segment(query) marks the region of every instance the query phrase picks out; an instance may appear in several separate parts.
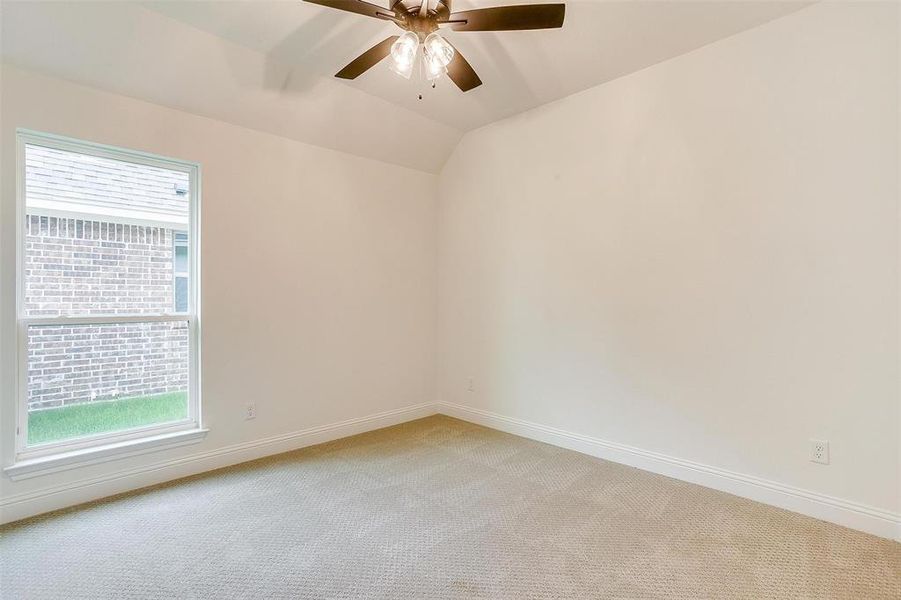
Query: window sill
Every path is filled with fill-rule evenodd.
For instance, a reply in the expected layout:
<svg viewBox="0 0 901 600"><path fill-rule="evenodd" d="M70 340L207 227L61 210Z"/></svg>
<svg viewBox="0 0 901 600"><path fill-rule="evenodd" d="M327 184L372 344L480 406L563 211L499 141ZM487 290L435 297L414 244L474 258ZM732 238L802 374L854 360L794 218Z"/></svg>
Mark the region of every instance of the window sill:
<svg viewBox="0 0 901 600"><path fill-rule="evenodd" d="M12 480L17 481L57 472L142 454L202 442L209 429L191 429L191 430L168 433L71 451L19 461L3 469L4 473Z"/></svg>

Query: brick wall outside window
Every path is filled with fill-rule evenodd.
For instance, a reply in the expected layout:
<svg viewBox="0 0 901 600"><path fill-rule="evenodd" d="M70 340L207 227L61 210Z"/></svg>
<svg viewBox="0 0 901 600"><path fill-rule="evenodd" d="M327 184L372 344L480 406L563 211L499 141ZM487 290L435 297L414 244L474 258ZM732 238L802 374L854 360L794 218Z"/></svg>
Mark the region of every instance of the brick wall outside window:
<svg viewBox="0 0 901 600"><path fill-rule="evenodd" d="M128 225L99 221L29 215L26 221L25 284L25 315L30 316L53 316L69 314L143 314L173 311L173 230L159 227ZM185 323L130 323L98 325L61 325L30 327L28 338L28 410L120 398L187 390L188 331Z"/></svg>

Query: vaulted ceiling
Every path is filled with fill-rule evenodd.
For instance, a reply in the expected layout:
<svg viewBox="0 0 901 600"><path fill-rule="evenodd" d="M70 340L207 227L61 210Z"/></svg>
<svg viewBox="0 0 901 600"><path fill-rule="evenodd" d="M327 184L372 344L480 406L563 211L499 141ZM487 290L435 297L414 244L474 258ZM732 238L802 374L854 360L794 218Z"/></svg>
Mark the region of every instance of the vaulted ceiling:
<svg viewBox="0 0 901 600"><path fill-rule="evenodd" d="M416 81L403 80L380 64L354 81L337 80L332 75L368 47L399 31L393 24L293 0L267 1L149 1L139 2L2 2L2 61L99 88L326 147L436 173L464 132L646 67L800 9L808 2L764 1L569 1L563 29L520 32L445 32L474 67L485 84L464 94L446 80L433 89ZM454 0L453 9L527 3L531 0Z"/></svg>

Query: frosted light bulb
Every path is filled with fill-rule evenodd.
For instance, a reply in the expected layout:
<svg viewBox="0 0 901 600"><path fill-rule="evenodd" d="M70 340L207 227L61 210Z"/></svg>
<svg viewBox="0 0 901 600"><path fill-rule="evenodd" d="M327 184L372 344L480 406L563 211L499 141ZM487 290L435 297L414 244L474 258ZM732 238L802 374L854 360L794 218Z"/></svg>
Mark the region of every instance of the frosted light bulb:
<svg viewBox="0 0 901 600"><path fill-rule="evenodd" d="M424 52L423 57L423 66L425 78L430 81L435 81L443 74L447 72L446 66L436 59L434 56Z"/></svg>
<svg viewBox="0 0 901 600"><path fill-rule="evenodd" d="M409 79L412 73L419 45L419 39L416 33L408 31L402 35L392 44L390 53L392 59L388 66L391 70L405 78Z"/></svg>
<svg viewBox="0 0 901 600"><path fill-rule="evenodd" d="M426 37L423 48L425 56L440 64L444 68L452 61L454 54L454 49L444 38L434 31Z"/></svg>

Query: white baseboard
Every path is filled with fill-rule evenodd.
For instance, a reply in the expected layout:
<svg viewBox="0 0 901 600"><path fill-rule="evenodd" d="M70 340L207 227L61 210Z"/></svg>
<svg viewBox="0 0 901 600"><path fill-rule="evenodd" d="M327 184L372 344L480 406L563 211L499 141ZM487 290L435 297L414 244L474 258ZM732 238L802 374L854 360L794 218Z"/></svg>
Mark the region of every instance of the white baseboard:
<svg viewBox="0 0 901 600"><path fill-rule="evenodd" d="M0 500L0 523L5 523L116 494L211 470L356 434L440 413L496 429L729 493L872 534L901 541L901 515L884 510L763 479L678 458L457 404L439 402L422 404L211 450L8 497Z"/></svg>
<svg viewBox="0 0 901 600"><path fill-rule="evenodd" d="M901 541L901 515L858 503L707 465L559 429L466 406L439 401L436 412L488 427L678 479L718 490L882 537Z"/></svg>
<svg viewBox="0 0 901 600"><path fill-rule="evenodd" d="M237 444L132 468L74 482L7 497L0 500L0 524L6 523L120 493L227 466L321 443L413 420L435 414L437 405L433 403L426 403L284 434Z"/></svg>

